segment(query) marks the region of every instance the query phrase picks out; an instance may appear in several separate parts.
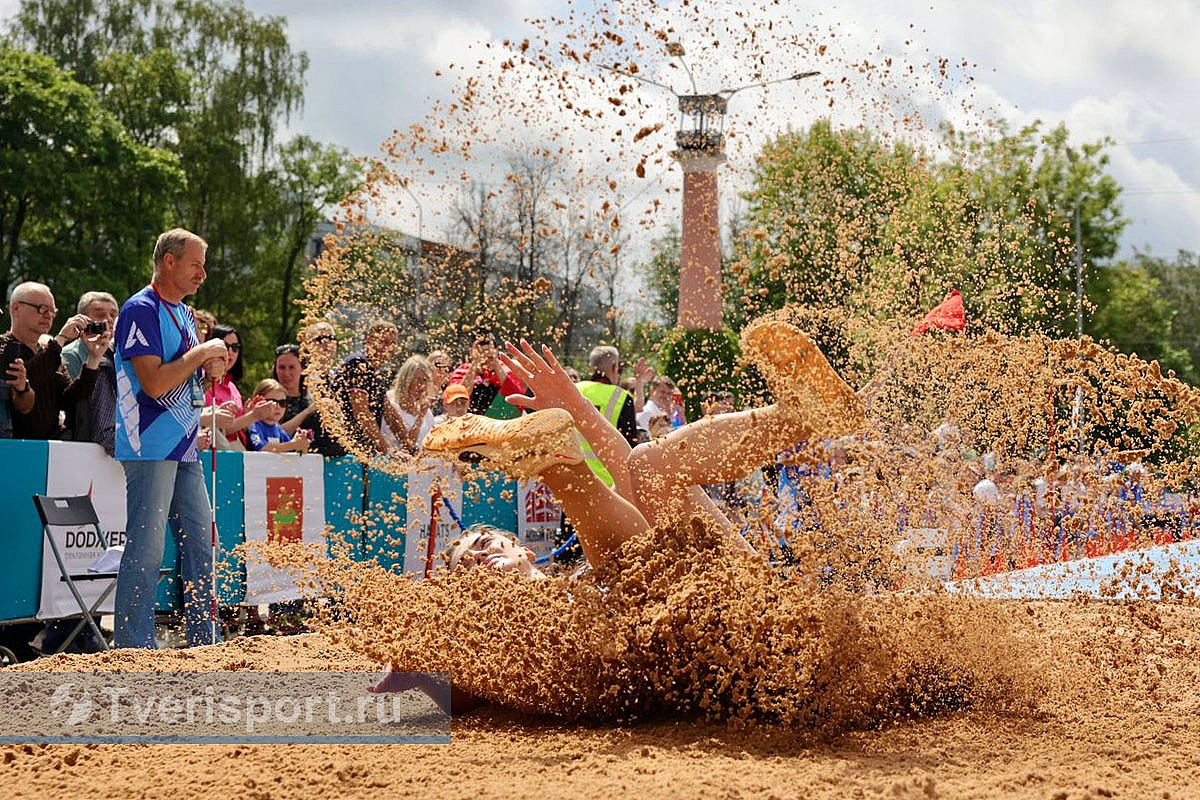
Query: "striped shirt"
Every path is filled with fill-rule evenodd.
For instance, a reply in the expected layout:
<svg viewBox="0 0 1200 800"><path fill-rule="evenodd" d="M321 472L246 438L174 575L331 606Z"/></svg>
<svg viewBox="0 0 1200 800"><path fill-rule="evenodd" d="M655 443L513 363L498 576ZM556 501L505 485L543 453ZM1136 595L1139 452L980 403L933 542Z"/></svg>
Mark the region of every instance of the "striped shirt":
<svg viewBox="0 0 1200 800"><path fill-rule="evenodd" d="M145 355L157 356L165 363L177 360L199 342L190 308L183 303L171 304L161 298L152 287L146 287L126 301L118 317L115 335L115 367L117 386L117 419L115 445L117 460L169 460L189 462L198 460L196 442L200 413L193 403L193 388L199 385L199 371L186 381L157 398L144 392L133 367L132 358Z"/></svg>

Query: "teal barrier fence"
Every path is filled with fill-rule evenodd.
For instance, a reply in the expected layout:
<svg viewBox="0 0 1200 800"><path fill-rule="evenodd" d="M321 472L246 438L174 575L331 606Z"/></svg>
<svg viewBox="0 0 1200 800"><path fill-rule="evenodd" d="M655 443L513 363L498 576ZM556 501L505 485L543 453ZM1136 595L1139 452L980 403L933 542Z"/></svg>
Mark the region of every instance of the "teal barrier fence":
<svg viewBox="0 0 1200 800"><path fill-rule="evenodd" d="M407 479L368 469L352 458L324 461L324 507L330 554L359 561L372 560L393 571L403 571L407 493ZM0 622L34 618L39 608L42 567L43 532L31 497L47 491L48 443L34 441L0 440L0 473L7 477L0 485L0 506L6 522L5 558L0 559ZM218 576L219 596L223 604L239 604L245 597L245 565L237 547L245 542L243 452L218 452L216 468L216 519L222 556ZM516 531L516 484L496 474L464 485L463 524L485 522ZM157 606L160 611L169 612L180 609L179 555L171 536L167 534L163 565L174 572L160 583ZM208 452L202 455L207 484L211 487L212 465ZM83 448L95 445L71 444Z"/></svg>

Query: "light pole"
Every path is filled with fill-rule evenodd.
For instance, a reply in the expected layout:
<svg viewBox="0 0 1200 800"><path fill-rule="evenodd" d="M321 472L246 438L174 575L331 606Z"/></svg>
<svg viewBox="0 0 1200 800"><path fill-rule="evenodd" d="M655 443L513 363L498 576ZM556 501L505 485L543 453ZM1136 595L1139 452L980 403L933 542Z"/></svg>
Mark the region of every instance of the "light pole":
<svg viewBox="0 0 1200 800"><path fill-rule="evenodd" d="M414 265L415 285L418 301L416 305L417 310L416 314L418 325L423 326L424 322L423 310L424 304L421 300L423 288L423 266L422 262L424 246L423 229L423 205L409 187L409 179L405 178L400 184L401 188L405 191L417 206L418 214L418 232L415 263Z"/></svg>
<svg viewBox="0 0 1200 800"><path fill-rule="evenodd" d="M417 253L419 259L423 252L423 206L419 200L409 187L409 179L405 178L400 184L401 188L406 192L413 201L417 207L418 213L418 244Z"/></svg>
<svg viewBox="0 0 1200 800"><path fill-rule="evenodd" d="M746 89L799 80L818 75L816 71L799 72L788 77L748 84L707 94L699 94L690 68L684 60L684 48L679 42L667 44L667 54L679 60L691 83L692 93L681 95L669 86L614 67L603 68L641 83L670 91L677 98L680 114L680 125L675 137L677 149L670 154L682 167L684 174L678 325L686 329L719 330L723 325L717 168L725 160L723 127L729 99L735 94Z"/></svg>
<svg viewBox="0 0 1200 800"><path fill-rule="evenodd" d="M1084 291L1083 274L1081 224L1081 212L1082 194L1076 193L1073 207L1074 253L1076 307L1077 339L1081 341L1083 337L1083 295ZM1072 407L1072 427L1076 430L1078 452L1082 453L1084 448L1082 427L1083 403L1083 392L1081 386L1076 386ZM1077 161L1077 156L1073 148L1067 148L1067 153L1070 164L1073 168Z"/></svg>
<svg viewBox="0 0 1200 800"><path fill-rule="evenodd" d="M1082 194L1076 191L1073 208L1074 246L1075 285L1076 293L1076 308L1077 338L1082 339L1083 333L1083 273L1081 223L1081 212ZM1073 148L1067 148L1068 160L1073 168L1077 162L1077 156Z"/></svg>
<svg viewBox="0 0 1200 800"><path fill-rule="evenodd" d="M1083 335L1083 273L1081 243L1081 204L1080 199L1076 198L1074 209L1074 233L1075 237L1074 250L1076 286L1076 308L1077 338L1082 339Z"/></svg>

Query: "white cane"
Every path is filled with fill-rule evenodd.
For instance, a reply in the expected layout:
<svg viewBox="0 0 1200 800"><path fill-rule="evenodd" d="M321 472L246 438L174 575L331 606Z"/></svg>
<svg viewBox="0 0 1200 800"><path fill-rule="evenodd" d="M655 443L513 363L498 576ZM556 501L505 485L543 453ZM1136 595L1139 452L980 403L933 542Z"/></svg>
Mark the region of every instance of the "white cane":
<svg viewBox="0 0 1200 800"><path fill-rule="evenodd" d="M216 519L216 479L217 475L216 448L216 393L213 391L210 409L210 444L211 478L210 504L211 520L211 578L210 643L216 644L219 613L218 600L217 567L217 558L219 549Z"/></svg>

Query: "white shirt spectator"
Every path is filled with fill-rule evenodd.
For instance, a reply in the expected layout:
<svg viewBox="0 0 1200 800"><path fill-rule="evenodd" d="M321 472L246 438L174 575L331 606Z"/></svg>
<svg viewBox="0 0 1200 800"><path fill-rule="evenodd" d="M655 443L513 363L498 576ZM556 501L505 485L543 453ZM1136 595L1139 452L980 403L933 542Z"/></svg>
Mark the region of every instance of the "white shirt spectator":
<svg viewBox="0 0 1200 800"><path fill-rule="evenodd" d="M638 427L644 430L649 430L649 422L654 416L665 415L669 416L669 410L662 409L652 400L647 400L644 404L643 409L636 417Z"/></svg>
<svg viewBox="0 0 1200 800"><path fill-rule="evenodd" d="M990 478L985 476L974 487L972 491L976 501L991 504L998 504L1000 501L1000 496L997 485Z"/></svg>
<svg viewBox="0 0 1200 800"><path fill-rule="evenodd" d="M434 425L434 416L431 410L425 409L416 440L418 449L428 432ZM417 420L416 416L393 404L405 426L411 430ZM386 442L392 447L401 446L388 425L384 423L381 427L381 432Z"/></svg>

